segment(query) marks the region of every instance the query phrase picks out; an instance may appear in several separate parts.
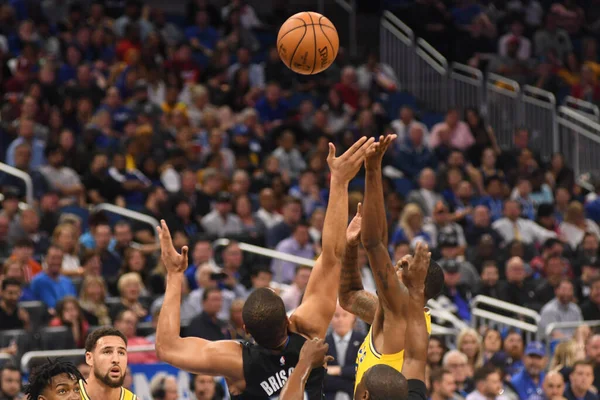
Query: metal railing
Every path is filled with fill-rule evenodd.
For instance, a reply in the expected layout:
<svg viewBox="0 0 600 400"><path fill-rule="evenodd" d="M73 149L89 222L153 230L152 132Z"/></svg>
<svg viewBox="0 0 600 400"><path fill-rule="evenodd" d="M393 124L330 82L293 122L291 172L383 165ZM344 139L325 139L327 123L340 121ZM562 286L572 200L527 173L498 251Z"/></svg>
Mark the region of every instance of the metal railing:
<svg viewBox="0 0 600 400"><path fill-rule="evenodd" d="M463 110L468 107L479 109L495 131L498 143L502 148L512 147L515 129L522 126L531 131L531 147L538 151L546 162L554 152L569 153L568 161L578 175L598 168L598 141L592 138L600 135L600 109L594 104L570 97L566 97L564 111L562 107L557 108L556 99L552 93L532 86L521 86L515 81L490 72L485 78L481 70L465 65L452 63L448 69L446 59L422 38L416 38L412 30L391 13L386 11L382 15L380 27L380 60L394 68L403 89L413 94L424 107L431 111L446 111L448 105Z"/></svg>
<svg viewBox="0 0 600 400"><path fill-rule="evenodd" d="M26 201L29 206L34 206L34 196L33 183L31 178L29 174L16 168L4 163L0 162L0 171L13 176L24 181L26 189Z"/></svg>
<svg viewBox="0 0 600 400"><path fill-rule="evenodd" d="M476 308L471 309L472 319L472 325L475 330L483 326L500 330L507 328L513 328L521 330L525 335L526 341L529 342L537 339L538 329L537 325L528 323L512 318L493 313L489 311Z"/></svg>
<svg viewBox="0 0 600 400"><path fill-rule="evenodd" d="M561 106L558 110L557 118L558 132L558 144L560 151L564 156L567 164L572 166L576 175L600 169L600 124L565 106Z"/></svg>
<svg viewBox="0 0 600 400"><path fill-rule="evenodd" d="M311 259L288 254L286 253L246 243L238 242L239 247L243 251L271 258L277 259L311 267L313 267L315 263L315 260ZM231 241L225 238L215 240L213 243L213 247L218 247L227 246Z"/></svg>
<svg viewBox="0 0 600 400"><path fill-rule="evenodd" d="M107 203L103 203L98 205L91 207L91 211L95 212L100 211L104 211L115 214L119 215L151 225L153 231L159 225L159 221L149 215L145 214L125 208L117 206ZM155 235L156 243L159 243L158 235Z"/></svg>
<svg viewBox="0 0 600 400"><path fill-rule="evenodd" d="M544 332L547 344L547 354L550 354L550 348L552 340L550 340L554 331L564 329L572 329L574 330L578 327L582 325L586 325L591 328L600 326L600 320L588 320L590 321L568 322L554 322L547 325Z"/></svg>
<svg viewBox="0 0 600 400"><path fill-rule="evenodd" d="M34 351L26 352L21 359L21 371L25 373L29 373L29 365L32 360L41 359L61 357L77 357L85 355L85 349L70 349L68 350L56 350ZM127 348L127 352L134 353L155 351L155 344L150 345L136 346L131 346Z"/></svg>
<svg viewBox="0 0 600 400"><path fill-rule="evenodd" d="M596 105L592 103L579 99L575 98L571 96L567 96L563 101L563 105L597 122L600 122L600 108Z"/></svg>
<svg viewBox="0 0 600 400"><path fill-rule="evenodd" d="M533 321L533 323L537 325L541 318L539 313L533 310L528 308L515 305L511 303L499 300L498 299L482 295L479 295L474 297L471 301L471 309L481 309L480 305L485 305L485 306L509 312L521 318L527 318Z"/></svg>

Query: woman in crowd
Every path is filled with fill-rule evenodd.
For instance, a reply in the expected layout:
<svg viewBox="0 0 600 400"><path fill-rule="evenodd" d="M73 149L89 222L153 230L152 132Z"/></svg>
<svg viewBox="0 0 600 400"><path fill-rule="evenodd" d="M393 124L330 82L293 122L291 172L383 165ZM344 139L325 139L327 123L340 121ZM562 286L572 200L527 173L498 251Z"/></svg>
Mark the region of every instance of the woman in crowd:
<svg viewBox="0 0 600 400"><path fill-rule="evenodd" d="M439 337L435 336L431 336L428 344L427 363L429 367L434 368L441 367L443 358L448 349L443 339Z"/></svg>
<svg viewBox="0 0 600 400"><path fill-rule="evenodd" d="M75 277L81 276L86 271L81 266L78 255L79 249L78 238L74 226L70 224L61 224L56 227L53 233L52 240L53 238L53 243L62 249L64 254L62 264L61 273L66 276Z"/></svg>
<svg viewBox="0 0 600 400"><path fill-rule="evenodd" d="M427 233L423 231L423 213L417 204L410 203L405 206L401 216L400 222L393 235L391 244L394 245L402 241L406 241L412 243L415 239L419 238L431 244L431 239Z"/></svg>
<svg viewBox="0 0 600 400"><path fill-rule="evenodd" d="M482 346L483 353L482 351L483 362L486 363L497 353L502 349L502 338L500 332L492 328L486 330L483 336Z"/></svg>
<svg viewBox="0 0 600 400"><path fill-rule="evenodd" d="M89 329L89 323L85 318L77 298L70 296L66 296L57 304L56 313L57 316L50 321L49 326L54 327L64 326L70 328L71 330L76 348L83 348Z"/></svg>
<svg viewBox="0 0 600 400"><path fill-rule="evenodd" d="M244 299L237 299L232 302L230 310L230 318L228 330L229 332L229 339L233 340L246 341L252 341L252 338L245 332L244 325L242 317L242 312L244 304Z"/></svg>
<svg viewBox="0 0 600 400"><path fill-rule="evenodd" d="M148 309L140 301L140 297L142 292L145 288L142 280L139 274L135 272L129 272L120 277L117 284L120 298L120 303L118 304L110 310L111 318L114 319L119 312L125 309L128 309L134 312L139 320L142 321L148 317Z"/></svg>
<svg viewBox="0 0 600 400"><path fill-rule="evenodd" d="M468 376L472 377L475 371L483 365L483 349L481 337L475 330L469 328L461 330L457 338L457 349L468 356L469 372Z"/></svg>
<svg viewBox="0 0 600 400"><path fill-rule="evenodd" d="M128 248L125 252L124 259L120 274L121 276L131 272L137 273L142 278L142 282L146 282L147 276L147 268L146 264L147 260L146 256L141 250L132 248ZM144 289L140 295L148 295L147 290Z"/></svg>
<svg viewBox="0 0 600 400"><path fill-rule="evenodd" d="M236 198L234 202L234 212L241 218L244 229L244 232L254 239L262 239L266 231L266 227L262 221L252 213L252 205L248 195L243 195Z"/></svg>
<svg viewBox="0 0 600 400"><path fill-rule="evenodd" d="M105 302L107 291L106 285L104 279L100 276L94 276L88 275L83 279L80 295L80 305L86 318L92 326L100 326L111 325L111 319L109 315L109 310Z"/></svg>

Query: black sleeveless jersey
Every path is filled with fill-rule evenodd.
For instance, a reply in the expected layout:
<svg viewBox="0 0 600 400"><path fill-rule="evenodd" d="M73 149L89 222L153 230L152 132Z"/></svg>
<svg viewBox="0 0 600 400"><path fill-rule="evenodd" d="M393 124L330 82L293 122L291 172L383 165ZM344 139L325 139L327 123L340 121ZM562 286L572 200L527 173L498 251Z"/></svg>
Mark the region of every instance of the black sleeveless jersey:
<svg viewBox="0 0 600 400"><path fill-rule="evenodd" d="M307 339L295 333L290 333L288 342L283 351L275 351L267 349L255 344L243 343L243 364L246 387L245 391L239 396L232 396L232 400L263 400L278 399L281 391L298 362L300 350ZM323 383L326 370L322 367L311 371L305 389L305 394L308 400L324 400Z"/></svg>

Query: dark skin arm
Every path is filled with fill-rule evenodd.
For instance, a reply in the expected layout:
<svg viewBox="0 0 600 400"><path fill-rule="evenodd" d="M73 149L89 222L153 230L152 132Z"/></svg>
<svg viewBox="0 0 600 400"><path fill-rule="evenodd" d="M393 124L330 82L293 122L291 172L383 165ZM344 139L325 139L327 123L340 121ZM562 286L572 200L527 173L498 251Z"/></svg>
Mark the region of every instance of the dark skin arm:
<svg viewBox="0 0 600 400"><path fill-rule="evenodd" d="M364 218L371 223L361 226L361 239L367 253L374 276L379 298L379 302L384 316L383 323L383 330L374 334L383 333L383 346L380 351L386 354L394 354L404 350L404 336L396 333L405 331L406 323L403 312L408 302L408 293L405 286L399 280L387 249L382 239L387 225L383 196L381 161L388 147L395 139L397 135L390 135L386 137L380 137L380 141L370 146L365 157L366 178Z"/></svg>
<svg viewBox="0 0 600 400"><path fill-rule="evenodd" d="M329 347L322 339L315 338L312 340L306 341L301 350L298 362L293 372L286 383L280 395L279 400L303 400L307 381L311 371L333 360L333 357L326 355Z"/></svg>
<svg viewBox="0 0 600 400"><path fill-rule="evenodd" d="M426 244L420 242L417 246L414 259L403 272L403 279L408 289L409 295L409 301L408 305L405 309L405 319L411 322L406 326L405 341L405 351L403 368L402 372L406 379L416 379L425 382L425 373L427 361L427 355L429 339L425 317L423 311L425 304L425 281L431 257L431 254Z"/></svg>
<svg viewBox="0 0 600 400"><path fill-rule="evenodd" d="M361 212L362 206L359 202L357 212L346 231L346 239L347 243L342 263L342 270L339 288L339 301L342 308L358 317L371 326L375 318L378 304L378 297L364 290L358 262L358 248L360 244L360 233L362 218Z"/></svg>
<svg viewBox="0 0 600 400"><path fill-rule="evenodd" d="M331 172L330 195L324 223L322 242L323 249L314 266L301 304L290 318L292 330L310 338L325 336L337 305L337 292L330 289L339 285L341 270L341 259L344 253L346 242L344 233L348 216L348 184L354 177L362 165L367 148L372 144L374 140L363 137L339 157L335 157L335 148L333 144L329 144L329 154L327 160Z"/></svg>
<svg viewBox="0 0 600 400"><path fill-rule="evenodd" d="M224 376L234 381L243 380L242 350L240 344L234 341L219 341L213 342L194 337L182 338L180 334L180 312L182 283L185 279L184 272L188 264L188 247L184 246L180 255L174 248L170 233L165 221L161 219L161 226L156 228L161 242L161 257L167 271L166 288L165 295L158 322L156 334L156 352L159 359L176 367L192 373L216 376Z"/></svg>

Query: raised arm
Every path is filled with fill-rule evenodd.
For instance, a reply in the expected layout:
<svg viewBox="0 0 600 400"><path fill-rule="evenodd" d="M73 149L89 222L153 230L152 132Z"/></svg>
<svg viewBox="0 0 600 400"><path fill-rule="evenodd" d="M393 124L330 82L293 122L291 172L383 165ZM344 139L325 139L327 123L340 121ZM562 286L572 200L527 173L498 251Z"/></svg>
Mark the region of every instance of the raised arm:
<svg viewBox="0 0 600 400"><path fill-rule="evenodd" d="M403 273L403 280L408 289L409 295L409 302L406 308L405 317L407 321L411 321L406 325L404 362L402 372L407 379L416 379L425 382L425 372L427 361L427 354L429 339L425 317L423 310L425 306L425 281L431 258L431 254L426 244L420 241L417 245L414 259L408 264L408 268Z"/></svg>
<svg viewBox="0 0 600 400"><path fill-rule="evenodd" d="M406 307L408 300L408 293L405 287L398 278L387 248L382 239L385 230L386 218L383 197L381 162L383 156L388 147L395 139L397 135L390 135L386 137L380 137L380 141L371 145L367 152L365 160L366 174L365 194L363 216L368 223L363 225L361 229L361 239L367 253L376 284L379 303L384 314L383 324L384 344L380 351L386 354L394 354L404 349L404 335L397 332L404 332L407 321L404 317L402 309Z"/></svg>
<svg viewBox="0 0 600 400"><path fill-rule="evenodd" d="M346 246L342 262L342 269L339 290L339 301L342 308L358 317L368 324L372 325L377 310L378 302L377 296L364 290L358 262L358 248L360 244L360 237L362 217L361 212L362 206L359 202L356 214L346 230Z"/></svg>
<svg viewBox="0 0 600 400"><path fill-rule="evenodd" d="M300 333L311 338L316 337L324 337L337 306L337 291L331 289L338 286L341 272L341 261L345 248L345 231L348 218L348 185L362 166L366 150L375 140L363 137L339 157L335 157L335 148L333 144L329 143L329 153L327 160L331 173L329 201L325 217L322 239L323 250L316 262L312 272L301 304L291 317L292 326Z"/></svg>
<svg viewBox="0 0 600 400"><path fill-rule="evenodd" d="M299 356L299 360L293 372L286 383L280 395L279 400L304 400L305 387L309 376L312 369L320 367L333 360L333 357L327 355L329 346L321 339L315 338L312 340L306 341L302 348Z"/></svg>
<svg viewBox="0 0 600 400"><path fill-rule="evenodd" d="M184 272L188 264L188 247L184 246L180 255L174 248L170 233L165 221L161 219L161 227L156 227L161 243L161 258L167 270L166 289L157 327L156 336L156 352L159 359L178 368L192 373L226 377L235 380L243 379L242 351L239 343L232 341L221 341L213 342L198 338L181 338L180 333L180 320L181 288L185 278Z"/></svg>

